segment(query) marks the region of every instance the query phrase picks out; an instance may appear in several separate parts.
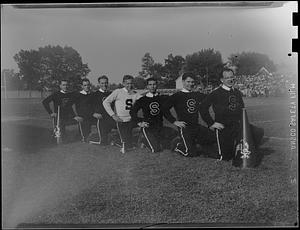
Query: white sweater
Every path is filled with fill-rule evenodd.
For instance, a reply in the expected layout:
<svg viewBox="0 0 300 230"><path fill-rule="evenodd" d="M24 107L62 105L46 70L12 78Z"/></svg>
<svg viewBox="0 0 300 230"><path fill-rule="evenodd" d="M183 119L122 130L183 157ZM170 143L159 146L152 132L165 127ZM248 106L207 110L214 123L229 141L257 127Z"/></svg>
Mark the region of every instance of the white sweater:
<svg viewBox="0 0 300 230"><path fill-rule="evenodd" d="M142 96L135 91L129 92L124 88L120 88L122 89L117 89L112 92L103 102L103 105L105 109L110 116L112 116L115 114L123 120L123 122L127 122L131 120L131 118L130 113L129 113L132 106L132 105ZM115 105L115 111L112 110L111 105L114 101Z"/></svg>

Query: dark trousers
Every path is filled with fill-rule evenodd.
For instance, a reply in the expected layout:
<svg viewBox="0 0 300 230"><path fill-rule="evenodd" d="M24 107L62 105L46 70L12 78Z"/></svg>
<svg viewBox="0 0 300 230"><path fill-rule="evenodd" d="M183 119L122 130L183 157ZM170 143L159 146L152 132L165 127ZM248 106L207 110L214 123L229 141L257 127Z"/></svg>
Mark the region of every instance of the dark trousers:
<svg viewBox="0 0 300 230"><path fill-rule="evenodd" d="M91 132L91 127L94 122L95 121L91 118L83 118L83 121L82 122L78 122L78 126L80 135L82 139L82 141L85 141L89 136Z"/></svg>
<svg viewBox="0 0 300 230"><path fill-rule="evenodd" d="M67 120L63 119L62 118L60 125L61 134L62 140L65 140L66 138L66 132Z"/></svg>
<svg viewBox="0 0 300 230"><path fill-rule="evenodd" d="M182 142L179 143L176 148L176 151L180 152L182 155L187 156L193 156L197 155L197 149L196 144L205 145L212 144L216 141L215 138L214 132L207 128L199 124L188 124L187 126L183 128L179 128L179 135L181 138Z"/></svg>
<svg viewBox="0 0 300 230"><path fill-rule="evenodd" d="M143 142L151 151L152 152L159 152L163 150L165 148L167 148L168 144L167 142L170 142L172 138L174 135L175 130L169 127L159 126L155 126L157 127L149 127L141 128L142 133L144 138L143 141Z"/></svg>
<svg viewBox="0 0 300 230"><path fill-rule="evenodd" d="M118 122L116 123L118 132L120 137L121 143L125 145L126 148L132 148L133 136L132 132L134 127L133 122L129 121L130 122Z"/></svg>
<svg viewBox="0 0 300 230"><path fill-rule="evenodd" d="M225 125L225 128L221 130L217 130L215 131L216 135L219 156L224 160L230 160L234 157L236 144L240 141L242 134L242 130L240 126L242 124L238 123L233 123L229 125ZM264 130L251 124L250 125L250 129L252 133L254 144L256 148L258 148L262 140L264 134Z"/></svg>
<svg viewBox="0 0 300 230"><path fill-rule="evenodd" d="M107 118L99 119L98 119L96 124L98 133L99 135L99 140L100 144L105 145L109 144L109 140L108 135L111 131L116 126L116 122L110 117Z"/></svg>
<svg viewBox="0 0 300 230"><path fill-rule="evenodd" d="M240 127L239 123L235 123L230 125L225 125L224 129L220 130L215 129L218 151L220 159L225 160L231 160L234 156L234 154L235 142L236 144L240 135Z"/></svg>

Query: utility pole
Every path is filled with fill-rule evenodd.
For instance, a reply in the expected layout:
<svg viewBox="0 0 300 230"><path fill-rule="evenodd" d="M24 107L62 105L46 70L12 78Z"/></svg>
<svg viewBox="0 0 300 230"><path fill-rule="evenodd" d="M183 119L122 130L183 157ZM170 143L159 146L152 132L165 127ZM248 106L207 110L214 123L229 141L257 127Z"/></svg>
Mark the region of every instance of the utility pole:
<svg viewBox="0 0 300 230"><path fill-rule="evenodd" d="M4 97L6 101L7 99L7 78L6 80L7 76L8 72L9 74L9 69L4 69L3 72L3 81L4 93Z"/></svg>

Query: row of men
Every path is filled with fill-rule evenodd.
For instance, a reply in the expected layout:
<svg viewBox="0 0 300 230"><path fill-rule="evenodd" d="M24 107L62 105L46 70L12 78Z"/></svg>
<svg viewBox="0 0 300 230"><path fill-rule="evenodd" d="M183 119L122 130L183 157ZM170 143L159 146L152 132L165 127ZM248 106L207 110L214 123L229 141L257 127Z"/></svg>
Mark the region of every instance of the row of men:
<svg viewBox="0 0 300 230"><path fill-rule="evenodd" d="M58 104L62 107L61 116L63 135L65 130L64 122L70 118L70 114L78 122L83 141L86 141L91 131L91 125L95 123L99 132L99 140L103 146L109 144L108 135L115 126L120 138L120 142L123 152L133 148L132 129L139 126L143 136L143 143L153 152L162 151L164 147L162 143L165 138L173 135L174 129L164 126L163 121L164 116L172 124L176 126L178 131L177 143L173 143L172 149L184 156L194 156L198 154L199 146L208 145L216 145L217 158L230 161L234 156L234 148L240 133L241 115L244 104L241 92L233 87L234 83L234 72L229 69L225 69L221 78L222 85L208 95L195 91L195 76L191 73L184 73L182 77L183 89L170 96L157 94L157 80L153 78L147 79L147 94L141 95L134 90L133 78L130 74L123 77L123 88L117 89L112 92L108 91L108 79L105 75L98 78L99 90L91 93L89 79L82 79L82 91L74 94L67 92L67 81L62 80L60 84L60 92L55 93L44 100L43 105L51 117L56 117ZM255 142L258 147L263 135L263 129L251 126L254 133ZM200 114L207 126L199 125ZM50 107L50 102L54 102L54 111ZM212 105L214 116L212 116L209 110ZM176 116L172 115L171 109L175 110Z"/></svg>

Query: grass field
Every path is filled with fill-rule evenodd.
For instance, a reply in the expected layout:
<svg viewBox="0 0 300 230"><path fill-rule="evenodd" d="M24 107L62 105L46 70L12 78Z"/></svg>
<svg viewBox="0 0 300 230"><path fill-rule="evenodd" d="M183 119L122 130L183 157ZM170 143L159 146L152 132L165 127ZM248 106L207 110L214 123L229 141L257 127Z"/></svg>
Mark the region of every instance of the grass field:
<svg viewBox="0 0 300 230"><path fill-rule="evenodd" d="M232 166L231 162L219 161L204 157L185 158L167 150L160 153L150 153L145 149L138 149L122 155L116 147L111 146L103 147L76 142L72 142L58 146L50 140L52 125L39 100L22 99L10 100L2 104L2 157L3 225L7 227L15 226L21 223L52 224L124 224L133 223L150 224L169 223L227 224L273 226L298 226L298 159L296 150L291 150L290 135L290 127L289 100L284 98L265 98L261 99L245 99L249 121L264 129L267 140L258 151L264 156L258 168L241 170ZM69 133L75 137L78 129L74 126L68 129Z"/></svg>

